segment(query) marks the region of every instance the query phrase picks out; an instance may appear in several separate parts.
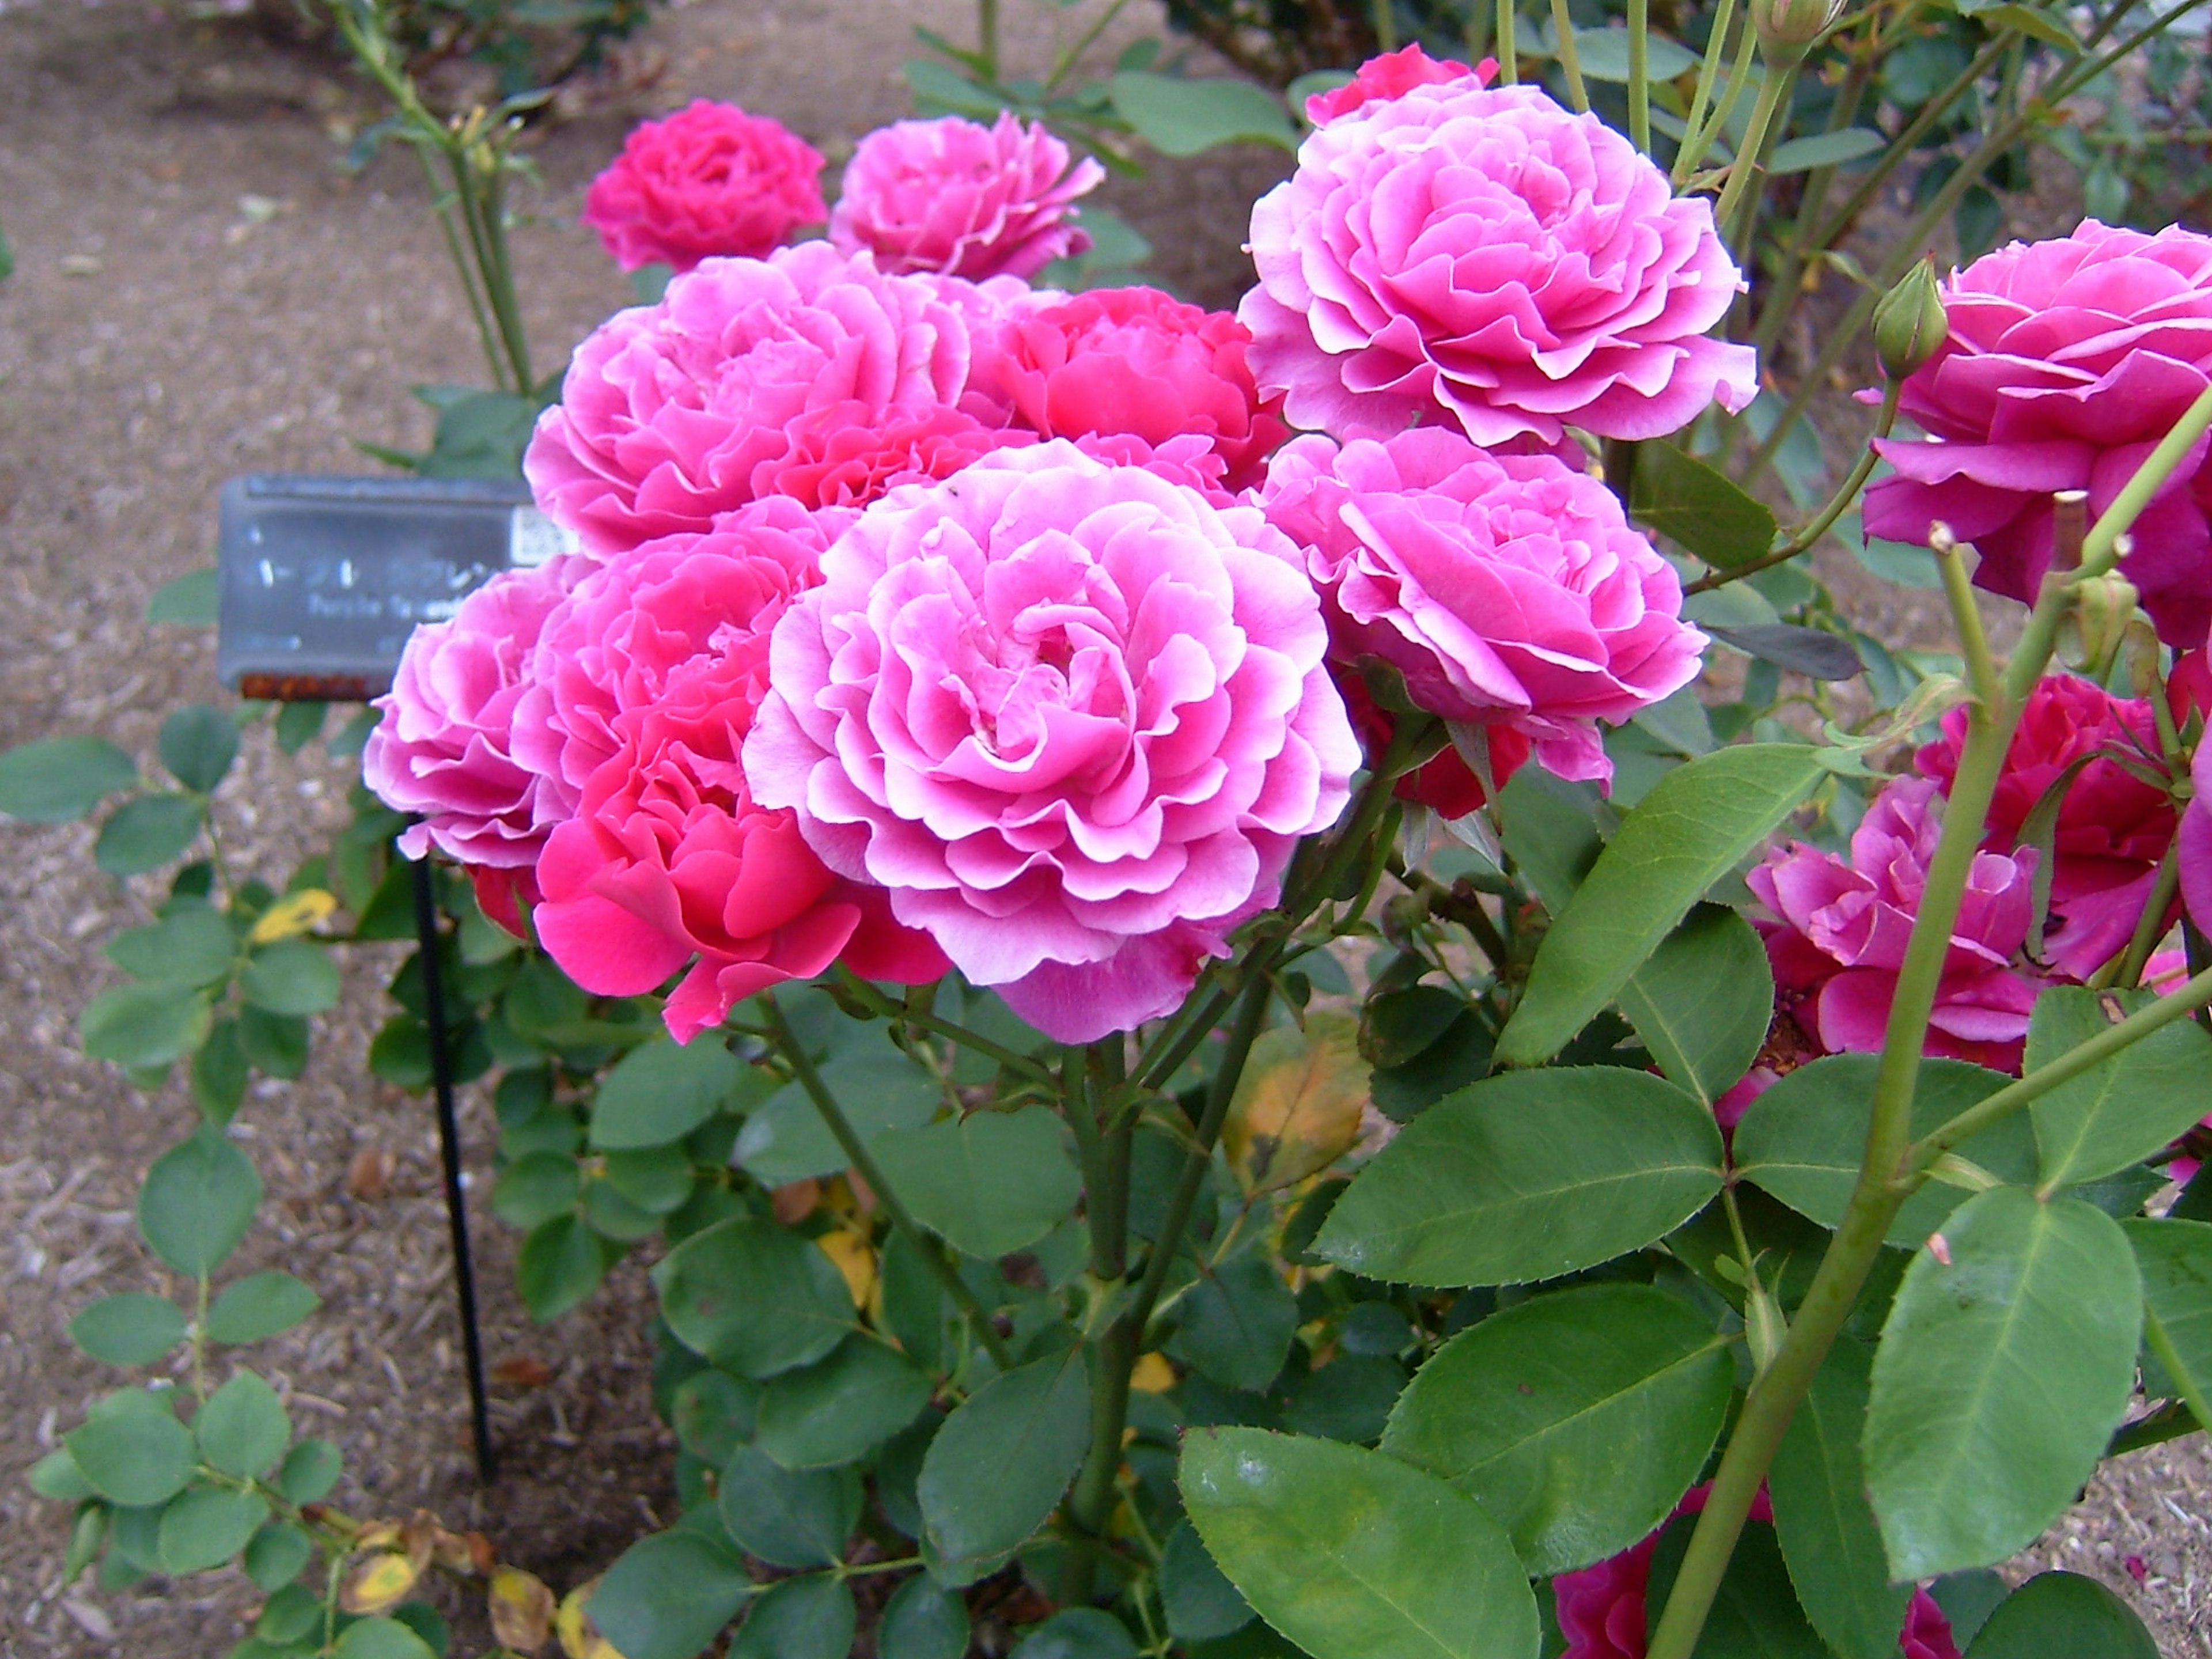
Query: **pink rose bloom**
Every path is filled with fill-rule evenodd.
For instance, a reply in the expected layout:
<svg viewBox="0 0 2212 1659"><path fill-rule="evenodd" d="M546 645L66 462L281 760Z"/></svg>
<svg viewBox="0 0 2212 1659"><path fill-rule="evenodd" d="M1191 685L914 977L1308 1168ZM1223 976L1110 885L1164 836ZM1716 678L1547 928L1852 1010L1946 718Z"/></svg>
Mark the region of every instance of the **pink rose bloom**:
<svg viewBox="0 0 2212 1659"><path fill-rule="evenodd" d="M1877 797L1852 836L1850 862L1799 842L1773 853L1746 878L1751 890L1779 920L1762 926L1778 985L1778 1002L1826 1053L1880 1051L1899 974L1941 830L1934 781L1908 777L1893 780ZM2017 1073L2039 981L2012 965L2024 945L2032 915L2036 850L2024 847L2008 855L1984 850L1974 856L1923 1050Z"/></svg>
<svg viewBox="0 0 2212 1659"><path fill-rule="evenodd" d="M1328 826L1343 807L1360 754L1323 663L1327 629L1291 550L1253 507L1221 507L1138 466L1108 466L1056 441L987 457L947 483L901 489L866 511L823 557L823 585L799 599L775 631L770 691L744 749L744 767L759 802L794 810L808 843L838 875L887 888L895 916L928 933L973 982L995 987L1024 1018L1060 1042L1086 1042L1172 1011L1239 921L1273 902L1296 839Z"/></svg>
<svg viewBox="0 0 2212 1659"><path fill-rule="evenodd" d="M1276 413L1280 400L1262 403L1247 361L1251 336L1236 318L1182 302L1154 289L1139 286L1064 295L1051 294L1008 309L996 329L977 334L973 381L978 392L1007 405L1015 422L1048 438L1128 434L1157 447L1182 435L1202 435L1220 452L1231 489L1257 483L1268 455L1289 434Z"/></svg>
<svg viewBox="0 0 2212 1659"><path fill-rule="evenodd" d="M404 855L419 860L432 844L465 864L498 870L532 866L553 825L567 815L568 802L515 754L512 733L542 627L591 563L579 557L562 557L532 569L501 572L465 599L450 621L420 625L410 635L390 692L374 704L383 712L362 752L363 782L390 807L422 817L398 838Z"/></svg>
<svg viewBox="0 0 2212 1659"><path fill-rule="evenodd" d="M560 403L541 416L524 462L540 506L596 551L609 554L660 536L708 528L715 516L767 495L821 493L820 473L838 431L854 428L923 466L969 457L975 434L940 412L958 404L967 385L969 326L931 281L879 274L865 257L849 260L822 242L779 251L766 259L715 259L672 282L659 305L620 311L577 348ZM942 420L927 444L912 441L933 418ZM879 481L900 470L871 464L865 471Z"/></svg>
<svg viewBox="0 0 2212 1659"><path fill-rule="evenodd" d="M2190 917L2200 931L2212 932L2212 742L2200 740L2191 759L2192 796L2184 811L2179 831L2177 849L2182 897Z"/></svg>
<svg viewBox="0 0 2212 1659"><path fill-rule="evenodd" d="M683 112L635 127L617 159L596 178L588 190L582 222L597 231L610 254L626 272L658 262L685 273L710 256L764 257L800 228L823 222L826 210L818 180L825 161L818 152L772 118L748 114L734 105L697 100Z"/></svg>
<svg viewBox="0 0 2212 1659"><path fill-rule="evenodd" d="M871 132L860 141L846 170L828 233L832 244L849 253L868 249L886 272L933 271L977 280L1004 275L1026 279L1054 259L1081 253L1091 246L1090 236L1074 224L1074 202L1104 179L1103 167L1088 157L1071 167L1067 147L1042 125L1027 125L1008 111L990 128L957 117L902 121Z"/></svg>
<svg viewBox="0 0 2212 1659"><path fill-rule="evenodd" d="M1479 88L1488 86L1497 71L1496 59L1486 59L1475 69L1452 59L1429 59L1418 41L1398 50L1368 59L1348 84L1308 98L1305 107L1308 121L1317 128L1365 107L1370 102L1394 100L1419 85L1469 83Z"/></svg>
<svg viewBox="0 0 2212 1659"><path fill-rule="evenodd" d="M1741 285L1703 198L1674 198L1665 174L1594 114L1571 115L1533 86L1483 89L1469 78L1418 86L1318 128L1301 144L1297 173L1255 205L1249 241L1260 278L1238 310L1255 338L1250 358L1262 392L1285 392L1289 420L1342 437L1384 437L1416 422L1455 423L1479 445L1556 446L1569 424L1613 438L1657 438L1679 429L1712 404L1739 410L1757 391L1753 349L1708 338Z"/></svg>
<svg viewBox="0 0 2212 1659"><path fill-rule="evenodd" d="M1346 663L1376 658L1400 670L1414 703L1448 720L1513 729L1529 739L1539 763L1565 779L1611 779L1596 722L1620 722L1696 678L1705 636L1681 621L1680 580L1600 483L1546 456L1493 457L1451 430L1418 428L1380 442L1358 439L1340 448L1324 437L1296 439L1274 458L1261 496L1270 521L1305 548L1309 572L1323 593L1336 655Z"/></svg>
<svg viewBox="0 0 2212 1659"><path fill-rule="evenodd" d="M816 580L823 532L796 504L772 500L732 516L709 532L665 538L620 556L583 583L547 626L538 659L538 689L525 712L532 757L576 803L575 815L552 834L537 867L543 898L533 916L543 945L578 985L599 995L641 995L692 963L664 1012L678 1042L719 1024L734 1003L784 979L812 977L841 957L872 978L934 979L945 966L933 945L893 924L880 896L834 877L805 846L791 813L759 806L748 789L739 750L768 685L769 630L799 592Z"/></svg>
<svg viewBox="0 0 2212 1659"><path fill-rule="evenodd" d="M1976 584L2021 601L2032 601L2052 556L2051 492L2087 489L2092 519L2109 506L2141 463L2212 380L2212 237L2176 227L2152 234L2086 220L2070 236L1993 251L1943 284L1950 335L1941 351L1905 380L1899 409L1929 434L1930 441L1877 441L1876 448L1897 471L1867 491L1863 518L1869 535L1918 544L1938 519L1981 554ZM2166 641L2180 647L2201 645L2212 622L2212 477L2202 469L2207 446L2201 438L2134 527L2135 550L2121 567Z"/></svg>
<svg viewBox="0 0 2212 1659"><path fill-rule="evenodd" d="M2153 708L2145 700L2117 698L2086 678L2059 673L2039 681L2030 696L2008 750L1987 822L1984 847L2000 854L2014 847L2035 805L2072 769L2056 823L2050 897L2051 922L2041 954L2064 977L2083 981L2126 946L2147 902L2176 823L2168 793L2120 763L2164 774ZM1915 757L1916 769L1949 792L1965 742L1968 712L1961 707L1946 714L1940 740L1923 747Z"/></svg>
<svg viewBox="0 0 2212 1659"><path fill-rule="evenodd" d="M1559 1659L1645 1659L1650 1613L1646 1601L1650 1565L1662 1528L1623 1553L1584 1569L1559 1575L1552 1581L1559 1625L1568 1643ZM1899 1640L1905 1659L1960 1659L1948 1621L1931 1595L1916 1588ZM1686 1494L1674 1516L1702 1512L1711 1487L1699 1485ZM1750 1515L1753 1522L1772 1524L1771 1504L1763 1486L1754 1499Z"/></svg>

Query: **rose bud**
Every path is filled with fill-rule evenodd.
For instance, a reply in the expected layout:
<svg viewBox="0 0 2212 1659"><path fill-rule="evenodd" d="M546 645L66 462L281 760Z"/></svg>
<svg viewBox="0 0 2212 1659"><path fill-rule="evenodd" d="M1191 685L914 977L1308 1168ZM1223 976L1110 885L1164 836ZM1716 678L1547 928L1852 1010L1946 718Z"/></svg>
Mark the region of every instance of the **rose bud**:
<svg viewBox="0 0 2212 1659"><path fill-rule="evenodd" d="M1764 58L1771 63L1792 64L1802 58L1813 43L1836 21L1844 9L1844 0L1753 0L1751 11Z"/></svg>
<svg viewBox="0 0 2212 1659"><path fill-rule="evenodd" d="M1887 377L1899 381L1932 359L1948 337L1948 319L1931 263L1924 260L1917 264L1878 302L1873 314L1874 338L1878 359Z"/></svg>

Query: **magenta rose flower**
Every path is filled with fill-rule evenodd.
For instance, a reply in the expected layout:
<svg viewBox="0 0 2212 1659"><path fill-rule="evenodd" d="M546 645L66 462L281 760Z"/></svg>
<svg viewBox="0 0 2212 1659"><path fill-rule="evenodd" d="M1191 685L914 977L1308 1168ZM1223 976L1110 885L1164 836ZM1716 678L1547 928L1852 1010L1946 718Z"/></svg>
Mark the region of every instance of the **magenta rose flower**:
<svg viewBox="0 0 2212 1659"><path fill-rule="evenodd" d="M1626 520L1616 499L1600 483L1546 456L1493 457L1445 429L1415 428L1381 442L1358 439L1340 447L1319 436L1295 440L1275 457L1260 496L1271 522L1306 549L1308 569L1323 594L1336 656L1348 663L1376 658L1399 670L1416 705L1451 720L1508 727L1529 739L1539 763L1564 778L1610 780L1597 721L1620 722L1696 678L1705 636L1680 620L1681 592L1675 571Z"/></svg>
<svg viewBox="0 0 2212 1659"><path fill-rule="evenodd" d="M1139 286L1091 291L1073 296L1048 294L1008 309L995 329L977 333L972 381L979 392L1006 404L1014 421L1048 438L1128 434L1157 447L1182 435L1204 436L1221 453L1230 489L1240 489L1257 482L1269 453L1289 434L1276 412L1280 401L1262 402L1247 361L1251 336L1234 317L1188 305L1154 289Z"/></svg>
<svg viewBox="0 0 2212 1659"><path fill-rule="evenodd" d="M717 515L763 496L788 493L819 500L824 461L845 432L925 465L969 459L978 441L943 411L957 407L966 389L969 345L967 322L932 281L885 275L817 241L781 251L764 259L714 260L672 282L659 305L620 311L577 348L559 404L541 416L524 462L540 505L594 550L611 553L663 535L707 529ZM872 462L861 470L878 484L900 469Z"/></svg>
<svg viewBox="0 0 2212 1659"><path fill-rule="evenodd" d="M772 118L749 114L734 105L700 100L666 118L641 123L629 133L620 156L592 182L582 217L625 271L660 262L685 273L709 256L761 258L786 241L796 229L822 222L827 213L818 179L825 158Z"/></svg>
<svg viewBox="0 0 2212 1659"><path fill-rule="evenodd" d="M1026 279L1051 261L1087 251L1091 238L1077 225L1074 202L1104 179L1103 167L1089 157L1072 166L1067 147L1042 125L1027 124L1004 111L990 128L956 117L897 122L864 137L847 167L829 227L831 243L847 252L869 250L884 271L936 271L977 280L1004 275Z"/></svg>
<svg viewBox="0 0 2212 1659"><path fill-rule="evenodd" d="M1711 404L1741 410L1757 391L1753 349L1707 337L1741 286L1704 198L1674 197L1664 173L1594 114L1571 115L1533 86L1485 89L1468 79L1418 85L1318 127L1301 145L1296 173L1255 204L1249 241L1260 277L1237 313L1255 337L1250 358L1262 392L1284 392L1290 421L1340 437L1385 437L1416 422L1455 424L1478 444L1556 446L1569 424L1612 438L1654 438L1678 430Z"/></svg>
<svg viewBox="0 0 2212 1659"><path fill-rule="evenodd" d="M823 557L823 585L800 597L775 629L770 691L744 748L744 765L757 801L794 810L807 841L834 872L887 889L894 916L929 933L971 981L994 987L1030 1023L1061 1042L1086 1042L1172 1011L1237 923L1273 901L1295 841L1332 823L1345 804L1359 751L1325 667L1326 626L1292 550L1253 507L1222 507L1139 466L1106 466L1064 441L989 455L945 483L902 489L866 509Z"/></svg>
<svg viewBox="0 0 2212 1659"><path fill-rule="evenodd" d="M1762 925L1778 987L1778 1002L1826 1053L1880 1051L1898 977L1942 827L1932 805L1939 791L1932 779L1899 777L1883 788L1853 834L1849 862L1800 842L1771 854L1746 878L1751 890L1778 920ZM2015 965L2031 922L2036 850L2025 847L2008 855L1983 850L1975 854L1925 1040L1924 1051L2017 1073L2039 982Z"/></svg>
<svg viewBox="0 0 2212 1659"><path fill-rule="evenodd" d="M533 916L543 945L580 987L602 995L643 994L690 963L664 1012L679 1042L718 1024L734 1003L784 979L811 977L842 957L872 978L927 980L944 972L945 960L926 939L896 926L880 895L835 877L806 847L791 813L760 806L749 791L739 751L768 685L769 631L796 595L816 580L823 531L796 504L772 500L729 517L710 532L666 538L621 556L583 582L545 628L537 661L537 687L521 716L532 758L575 804L574 814L550 835L537 868L542 899Z"/></svg>
<svg viewBox="0 0 2212 1659"><path fill-rule="evenodd" d="M1318 127L1360 110L1373 101L1395 100L1417 86L1468 83L1478 88L1488 86L1497 69L1496 59L1486 59L1476 69L1453 59L1431 60L1417 41L1395 52L1376 56L1364 63L1349 83L1307 98L1305 109L1309 122Z"/></svg>
<svg viewBox="0 0 2212 1659"><path fill-rule="evenodd" d="M2064 784L2053 837L2049 923L2041 954L2051 968L2065 977L2083 981L2126 946L2155 883L2157 869L2175 832L2175 811L2168 792L2141 774L2165 773L2153 709L2145 700L2118 698L2079 676L2060 674L2045 678L2031 694L2008 752L1988 818L1984 846L1991 852L2007 852L2020 840L2030 815L2053 787ZM1942 738L1918 750L1915 769L1949 791L1965 743L1967 712L1959 708L1944 716Z"/></svg>
<svg viewBox="0 0 2212 1659"><path fill-rule="evenodd" d="M1568 1642L1559 1659L1645 1659L1649 1617L1646 1598L1651 1563L1661 1534L1657 1532L1620 1555L1554 1578L1553 1587L1559 1629ZM1960 1659L1951 1626L1938 1604L1923 1590L1915 1589L1898 1642L1905 1659ZM1699 1486L1686 1495L1674 1515L1701 1513L1710 1492L1710 1486ZM1771 1504L1763 1486L1754 1498L1750 1517L1754 1523L1772 1524Z"/></svg>
<svg viewBox="0 0 2212 1659"><path fill-rule="evenodd" d="M1897 471L1867 491L1863 520L1869 535L1921 544L1937 520L1980 553L1976 584L2021 601L2032 601L2053 554L2052 491L2086 489L2093 517L2108 507L2145 458L2212 380L2212 237L2176 227L2152 234L2086 220L2070 236L1993 251L1942 284L1950 332L1942 349L1905 381L1899 410L1929 434L1928 441L1880 440L1875 447ZM2212 620L2212 483L2201 438L2134 527L2134 550L2122 566L2165 641L2180 648L2202 645Z"/></svg>
<svg viewBox="0 0 2212 1659"><path fill-rule="evenodd" d="M420 625L410 635L390 692L375 702L382 717L362 750L363 781L386 805L422 817L399 837L405 856L419 860L432 845L468 865L507 870L532 866L553 826L567 815L568 802L514 752L514 729L541 630L571 586L592 568L588 560L567 556L532 569L500 573L465 599L451 620Z"/></svg>

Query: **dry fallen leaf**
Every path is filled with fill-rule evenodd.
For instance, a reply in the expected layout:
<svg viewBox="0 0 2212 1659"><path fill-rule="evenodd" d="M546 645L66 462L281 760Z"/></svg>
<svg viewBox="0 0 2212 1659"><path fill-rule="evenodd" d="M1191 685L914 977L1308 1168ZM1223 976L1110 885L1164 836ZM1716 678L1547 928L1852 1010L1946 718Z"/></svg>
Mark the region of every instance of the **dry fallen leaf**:
<svg viewBox="0 0 2212 1659"><path fill-rule="evenodd" d="M549 1588L532 1574L512 1566L501 1566L492 1573L488 1597L489 1616L495 1638L505 1648L524 1654L535 1653L547 1641L556 1610L556 1600Z"/></svg>
<svg viewBox="0 0 2212 1659"><path fill-rule="evenodd" d="M396 1171L397 1161L392 1152L382 1148L368 1148L357 1154L350 1165L344 1186L348 1195L366 1202L380 1201L387 1195L392 1177Z"/></svg>
<svg viewBox="0 0 2212 1659"><path fill-rule="evenodd" d="M526 1355L513 1357L500 1362L493 1367L491 1375L494 1382L503 1386L527 1389L541 1388L550 1382L555 1374L546 1363L534 1357Z"/></svg>

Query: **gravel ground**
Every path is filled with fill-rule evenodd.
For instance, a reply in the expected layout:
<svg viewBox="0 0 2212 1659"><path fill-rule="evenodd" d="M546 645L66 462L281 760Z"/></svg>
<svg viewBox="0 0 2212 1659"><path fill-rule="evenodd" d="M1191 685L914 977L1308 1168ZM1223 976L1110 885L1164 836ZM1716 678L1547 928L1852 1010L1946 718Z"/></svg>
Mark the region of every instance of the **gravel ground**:
<svg viewBox="0 0 2212 1659"><path fill-rule="evenodd" d="M209 559L218 483L241 471L367 471L352 439L422 447L428 421L405 386L480 375L476 348L410 163L389 156L355 179L336 167L343 138L374 112L342 72L235 25L198 21L144 4L49 0L0 15L0 215L20 261L0 307L0 746L89 729L144 753L166 709L215 693L211 639L139 623L152 590ZM489 1494L474 1487L428 1108L368 1080L362 1060L389 956L367 948L300 1084L264 1086L243 1116L270 1197L240 1266L285 1265L322 1292L325 1312L258 1354L303 1429L341 1442L349 1470L337 1498L354 1513L406 1513L419 1504L494 1535L504 1554L564 1589L596 1571L670 1508L668 1443L648 1407L647 1288L632 1264L587 1308L550 1330L531 1327L511 1291L512 1239L486 1217L477 1224L503 1477ZM149 890L97 876L85 829L0 830L0 1655L183 1657L227 1651L252 1599L242 1581L196 1581L184 1595L58 1594L64 1518L19 1478L112 1378L75 1352L63 1328L86 1302L121 1290L171 1290L134 1237L130 1205L148 1161L194 1120L181 1089L148 1100L76 1050L75 1014L107 981L100 941L145 916ZM896 70L918 21L960 35L969 19L956 0L702 0L665 15L615 77L577 99L535 147L544 182L516 243L530 332L550 364L628 293L574 218L584 185L634 118L711 94L781 116L836 159L859 133L908 109ZM2212 1462L2195 1442L2144 1451L2109 1471L2033 1557L2099 1574L2144 1610L2169 1655L2212 1654ZM1115 182L1109 198L1154 239L1159 273L1190 297L1227 305L1243 285L1237 247L1247 203L1281 170L1279 156L1241 153L1164 170L1149 187ZM279 879L341 817L339 774L279 755L257 733L225 798L221 828L246 864ZM1018 56L1048 62L1051 8L1011 8ZM492 1135L485 1103L466 1100L464 1127L481 1172ZM1867 611L1908 625L1920 614L1911 597L1863 590ZM459 1651L485 1645L465 1623Z"/></svg>

